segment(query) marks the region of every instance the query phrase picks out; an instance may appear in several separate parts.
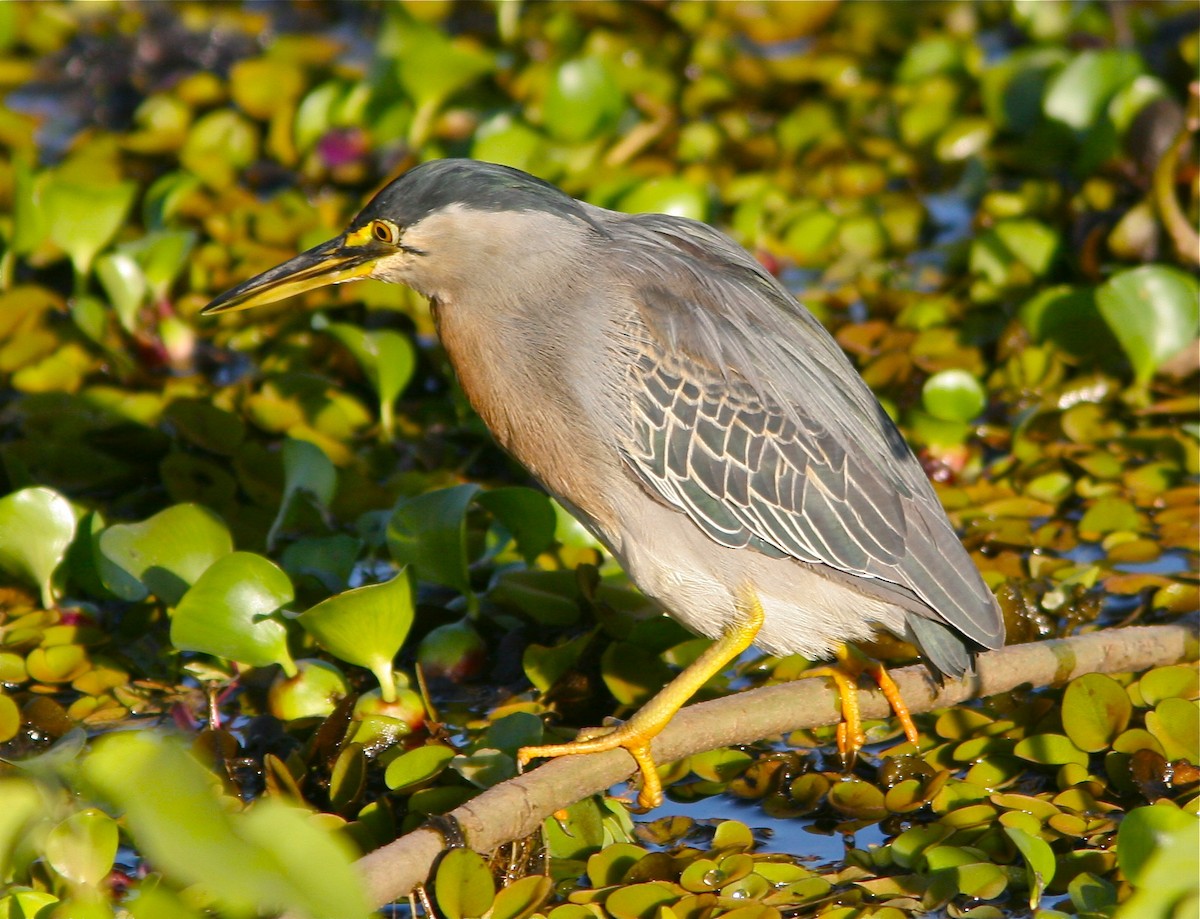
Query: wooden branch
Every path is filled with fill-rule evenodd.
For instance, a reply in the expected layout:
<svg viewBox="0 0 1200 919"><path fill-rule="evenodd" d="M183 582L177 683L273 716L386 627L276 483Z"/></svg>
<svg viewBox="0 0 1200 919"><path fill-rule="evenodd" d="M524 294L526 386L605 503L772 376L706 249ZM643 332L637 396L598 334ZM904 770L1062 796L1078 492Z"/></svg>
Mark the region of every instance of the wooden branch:
<svg viewBox="0 0 1200 919"><path fill-rule="evenodd" d="M1138 672L1163 665L1196 660L1200 647L1195 616L1175 624L1100 630L1076 637L1007 647L979 657L975 677L938 687L921 665L890 672L913 713L951 706L972 698L1008 692L1024 684L1035 686L1060 685L1084 673ZM821 679L807 679L756 689L684 708L656 740L652 748L657 762L665 763L717 747L750 743L796 730L835 723L842 717L837 694ZM457 821L469 846L484 855L504 843L532 833L554 812L622 781L634 772L633 762L624 750L556 759L490 789L453 811L449 816ZM439 832L423 827L365 856L358 861L371 904L381 905L407 895L415 886L424 882L445 844ZM881 692L860 689L860 706L864 719L886 718L891 712Z"/></svg>

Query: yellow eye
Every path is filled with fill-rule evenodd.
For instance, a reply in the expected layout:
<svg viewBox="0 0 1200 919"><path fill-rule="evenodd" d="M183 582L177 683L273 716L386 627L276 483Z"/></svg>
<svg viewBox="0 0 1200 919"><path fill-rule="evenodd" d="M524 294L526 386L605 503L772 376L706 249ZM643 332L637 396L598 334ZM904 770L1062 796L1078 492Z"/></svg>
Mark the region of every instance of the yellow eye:
<svg viewBox="0 0 1200 919"><path fill-rule="evenodd" d="M397 227L389 222L380 220L372 221L371 230L374 238L382 242L395 245L398 241L399 237L399 232Z"/></svg>

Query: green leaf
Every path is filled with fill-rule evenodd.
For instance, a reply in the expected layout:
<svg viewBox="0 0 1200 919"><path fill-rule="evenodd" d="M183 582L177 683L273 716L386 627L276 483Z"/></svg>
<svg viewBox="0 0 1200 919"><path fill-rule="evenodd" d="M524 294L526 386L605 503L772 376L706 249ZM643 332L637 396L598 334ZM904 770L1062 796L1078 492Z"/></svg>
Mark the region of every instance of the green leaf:
<svg viewBox="0 0 1200 919"><path fill-rule="evenodd" d="M1014 755L1032 762L1047 765L1058 765L1073 763L1083 766L1088 765L1088 754L1074 745L1069 738L1063 735L1047 733L1039 733L1028 737L1018 742L1013 751Z"/></svg>
<svg viewBox="0 0 1200 919"><path fill-rule="evenodd" d="M1200 283L1192 276L1175 268L1162 265L1145 265L1115 274L1096 290L1098 310L1132 364L1137 383L1147 383L1163 362L1193 343L1200 331Z"/></svg>
<svg viewBox="0 0 1200 919"><path fill-rule="evenodd" d="M297 670L287 646L287 628L271 615L293 600L293 588L286 574L263 556L245 552L234 552L215 561L185 594L174 611L171 624L171 642L179 649L206 653L254 667L279 663L289 677L296 675Z"/></svg>
<svg viewBox="0 0 1200 919"><path fill-rule="evenodd" d="M1020 851L1026 862L1026 871L1030 896L1030 910L1037 910L1042 895L1049 883L1053 880L1057 866L1054 854L1049 845L1039 837L1031 835L1016 827L1005 826L1004 831Z"/></svg>
<svg viewBox="0 0 1200 919"><path fill-rule="evenodd" d="M148 290L146 279L139 265L131 256L123 252L112 252L98 259L96 265L96 274L115 311L120 324L128 333L136 330L138 313L145 301Z"/></svg>
<svg viewBox="0 0 1200 919"><path fill-rule="evenodd" d="M1081 676L1069 683L1063 698L1062 720L1066 734L1079 749L1090 752L1098 752L1108 749L1117 736L1127 728L1132 712L1132 703L1126 690L1112 678L1102 674L1094 673Z"/></svg>
<svg viewBox="0 0 1200 919"><path fill-rule="evenodd" d="M293 501L297 496L304 495L309 497L322 509L326 509L333 499L337 488L337 470L323 450L315 444L308 441L289 438L283 442L282 459L284 471L284 490L279 509L267 535L267 547L273 547Z"/></svg>
<svg viewBox="0 0 1200 919"><path fill-rule="evenodd" d="M1085 50L1078 55L1050 80L1044 101L1045 114L1079 131L1090 128L1116 93L1143 72L1143 65L1137 52L1120 50Z"/></svg>
<svg viewBox="0 0 1200 919"><path fill-rule="evenodd" d="M495 895L495 886L491 873L481 856L467 848L455 848L446 853L438 865L434 880L434 896L441 914L448 919L477 919L485 914L492 905Z"/></svg>
<svg viewBox="0 0 1200 919"><path fill-rule="evenodd" d="M542 111L543 123L548 132L560 140L576 143L586 140L614 123L624 107L624 94L606 62L601 58L590 56L566 61L559 65L549 83Z"/></svg>
<svg viewBox="0 0 1200 919"><path fill-rule="evenodd" d="M535 559L553 546L557 522L556 515L548 497L543 493L534 489L520 486L511 486L479 492L476 496L477 503L488 511L511 534L527 564L532 565Z"/></svg>
<svg viewBox="0 0 1200 919"><path fill-rule="evenodd" d="M455 755L455 750L440 744L427 744L404 753L388 764L385 774L385 781L389 789L398 793L405 793L430 783L445 770Z"/></svg>
<svg viewBox="0 0 1200 919"><path fill-rule="evenodd" d="M402 501L396 507L388 524L387 541L392 557L402 565L411 565L419 577L454 588L467 595L471 595L466 542L466 517L470 506L481 487L469 483L427 493Z"/></svg>
<svg viewBox="0 0 1200 919"><path fill-rule="evenodd" d="M132 257L140 267L154 303L166 300L173 284L186 265L196 242L196 234L190 230L157 230L130 242L124 243L119 247L122 253Z"/></svg>
<svg viewBox="0 0 1200 919"><path fill-rule="evenodd" d="M1162 744L1167 761L1184 760L1195 765L1200 765L1200 712L1195 701L1178 698L1168 698L1159 702L1153 711L1146 714L1146 729Z"/></svg>
<svg viewBox="0 0 1200 919"><path fill-rule="evenodd" d="M974 376L962 369L950 369L933 374L926 382L922 391L922 400L927 413L940 420L956 422L968 422L980 415L986 406L987 398L984 388Z"/></svg>
<svg viewBox="0 0 1200 919"><path fill-rule="evenodd" d="M49 238L68 254L78 279L87 277L95 257L109 245L126 219L137 192L137 183L130 181L90 185L55 179L49 182L41 193L41 206Z"/></svg>
<svg viewBox="0 0 1200 919"><path fill-rule="evenodd" d="M105 879L113 864L118 846L118 831L116 821L96 808L88 808L72 814L55 826L46 837L43 850L49 863L59 875L76 884L97 887Z"/></svg>
<svg viewBox="0 0 1200 919"><path fill-rule="evenodd" d="M46 804L42 790L33 781L21 776L8 775L0 778L0 798L5 804L0 810L0 877L10 878L13 854L19 843L30 838L30 825L33 821L43 819L46 811Z"/></svg>
<svg viewBox="0 0 1200 919"><path fill-rule="evenodd" d="M180 504L166 509L140 523L111 525L99 536L100 575L106 588L123 600L138 602L152 593L168 604L177 604L184 594L215 561L233 551L232 538L222 519L206 508L193 504Z"/></svg>
<svg viewBox="0 0 1200 919"><path fill-rule="evenodd" d="M216 795L216 778L184 751L179 743L154 732L127 732L102 738L83 764L84 778L120 811L141 853L178 886L197 885L223 914L252 915L290 910L319 919L364 919L369 914L361 881L351 865L352 856L337 835L319 827L306 812L270 799L260 800L244 813L237 812L239 803Z"/></svg>
<svg viewBox="0 0 1200 919"><path fill-rule="evenodd" d="M517 880L503 887L496 896L491 909L490 919L526 919L538 910L542 903L546 901L553 889L553 883L550 877L539 875L531 875Z"/></svg>
<svg viewBox="0 0 1200 919"><path fill-rule="evenodd" d="M414 610L411 586L407 572L402 570L385 583L362 586L328 598L297 617L300 623L324 649L340 659L369 669L378 679L384 701L393 702L397 698L392 662L406 638L413 622Z"/></svg>
<svg viewBox="0 0 1200 919"><path fill-rule="evenodd" d="M0 498L0 568L17 577L26 579L40 589L42 605L47 609L54 607L53 573L67 553L75 534L76 520L74 511L67 499L54 490L42 487L29 487Z"/></svg>
<svg viewBox="0 0 1200 919"><path fill-rule="evenodd" d="M380 401L381 438L387 441L394 439L394 402L410 381L415 369L416 357L415 349L408 337L391 330L364 331L357 326L346 323L318 323L314 320L314 326L332 334L352 353L373 385Z"/></svg>
<svg viewBox="0 0 1200 919"><path fill-rule="evenodd" d="M1151 861L1158 853L1177 844L1181 836L1190 841L1189 845L1194 849L1197 838L1197 824L1195 816L1187 814L1173 804L1159 803L1130 810L1121 822L1117 837L1117 856L1119 868L1129 882L1135 885L1143 884ZM1192 870L1197 862L1193 859L1190 863Z"/></svg>
<svg viewBox="0 0 1200 919"><path fill-rule="evenodd" d="M619 200L618 209L627 213L660 213L703 221L708 217L709 199L707 192L686 179L673 177L663 177L643 181Z"/></svg>

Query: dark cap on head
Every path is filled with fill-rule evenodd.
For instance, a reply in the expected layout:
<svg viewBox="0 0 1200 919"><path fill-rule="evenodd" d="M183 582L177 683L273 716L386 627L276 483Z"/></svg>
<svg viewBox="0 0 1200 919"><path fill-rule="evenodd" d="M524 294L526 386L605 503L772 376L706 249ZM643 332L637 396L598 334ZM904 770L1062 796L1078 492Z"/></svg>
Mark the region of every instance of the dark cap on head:
<svg viewBox="0 0 1200 919"><path fill-rule="evenodd" d="M442 159L418 165L385 187L367 204L351 224L352 231L374 218L386 217L402 226L412 226L427 216L454 204L473 210L500 212L511 211L543 211L569 218L587 219L580 203L549 183L510 167L467 159Z"/></svg>

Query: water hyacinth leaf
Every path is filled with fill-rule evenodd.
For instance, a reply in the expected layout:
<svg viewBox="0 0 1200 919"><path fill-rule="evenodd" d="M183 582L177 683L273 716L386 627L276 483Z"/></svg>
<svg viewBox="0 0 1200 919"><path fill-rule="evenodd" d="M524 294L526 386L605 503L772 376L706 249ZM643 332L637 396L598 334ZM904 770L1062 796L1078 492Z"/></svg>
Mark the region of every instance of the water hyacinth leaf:
<svg viewBox="0 0 1200 919"><path fill-rule="evenodd" d="M0 810L0 876L8 878L13 854L19 842L28 837L30 823L43 817L46 807L43 790L29 778L9 775L0 779L0 798L5 804Z"/></svg>
<svg viewBox="0 0 1200 919"><path fill-rule="evenodd" d="M170 633L172 644L181 650L197 651L256 667L278 663L289 677L296 675L297 669L288 649L286 626L272 615L294 599L291 581L282 570L263 556L246 552L234 552L218 559L196 581L179 602L172 618Z"/></svg>
<svg viewBox="0 0 1200 919"><path fill-rule="evenodd" d="M166 300L172 285L187 263L196 241L196 234L189 230L158 230L120 246L121 253L131 256L141 268L145 281L148 285L153 302L161 302Z"/></svg>
<svg viewBox="0 0 1200 919"><path fill-rule="evenodd" d="M705 191L684 178L662 177L642 182L620 199L616 209L628 213L662 213L704 221L709 211L709 198Z"/></svg>
<svg viewBox="0 0 1200 919"><path fill-rule="evenodd" d="M411 585L407 571L401 570L390 580L349 590L322 601L297 617L299 622L325 650L342 660L368 669L377 677L384 702L395 702L396 686L391 663L405 641L413 621L414 611Z"/></svg>
<svg viewBox="0 0 1200 919"><path fill-rule="evenodd" d="M584 141L615 121L623 109L624 97L620 87L604 59L593 56L564 61L556 70L548 86L542 112L544 127L556 138L574 143Z"/></svg>
<svg viewBox="0 0 1200 919"><path fill-rule="evenodd" d="M987 397L982 384L966 370L950 369L933 374L925 383L922 390L922 400L925 410L932 416L941 420L955 422L967 422L977 417L984 409Z"/></svg>
<svg viewBox="0 0 1200 919"><path fill-rule="evenodd" d="M282 721L290 721L305 718L326 717L334 711L338 702L352 693L349 682L340 669L330 662L319 659L301 659L296 661L297 675L289 677L281 671L274 680L268 692L268 707L271 713Z"/></svg>
<svg viewBox="0 0 1200 919"><path fill-rule="evenodd" d="M1091 127L1115 94L1139 75L1143 68L1139 55L1135 51L1115 50L1085 50L1080 53L1049 81L1043 104L1045 114L1080 132Z"/></svg>
<svg viewBox="0 0 1200 919"><path fill-rule="evenodd" d="M75 513L68 500L53 489L30 486L0 498L0 569L39 587L43 607L50 610L54 605L53 574L67 553L76 532Z"/></svg>
<svg viewBox="0 0 1200 919"><path fill-rule="evenodd" d="M476 919L485 915L495 899L495 885L490 871L481 856L467 848L455 848L448 851L438 864L434 880L434 897L442 915L450 919Z"/></svg>
<svg viewBox="0 0 1200 919"><path fill-rule="evenodd" d="M404 793L423 786L431 782L444 771L455 756L455 751L449 747L438 744L427 744L404 753L388 764L384 778L389 789L399 793Z"/></svg>
<svg viewBox="0 0 1200 919"><path fill-rule="evenodd" d="M52 179L50 172L35 173L27 157L21 156L14 162L13 213L13 228L9 243L15 253L24 255L34 251L43 242L47 235L45 217L42 210L40 198L41 191Z"/></svg>
<svg viewBox="0 0 1200 919"><path fill-rule="evenodd" d="M131 181L91 185L85 185L63 180L52 180L41 190L41 205L48 237L70 257L78 281L87 276L97 255L109 245L126 219L137 192L137 184Z"/></svg>
<svg viewBox="0 0 1200 919"><path fill-rule="evenodd" d="M145 301L148 289L147 281L139 265L131 256L123 252L113 252L100 257L96 263L96 274L116 313L118 321L127 332L135 331L138 312Z"/></svg>
<svg viewBox="0 0 1200 919"><path fill-rule="evenodd" d="M170 605L177 604L190 586L218 559L233 551L233 540L224 522L208 509L195 504L180 504L166 509L139 523L110 525L99 537L100 575L106 588L122 600L137 602L152 594Z"/></svg>
<svg viewBox="0 0 1200 919"><path fill-rule="evenodd" d="M1026 863L1026 871L1030 896L1029 901L1031 910L1036 910L1044 891L1054 877L1057 865L1054 854L1049 845L1040 837L1031 835L1019 828L1005 826L1004 832L1021 853Z"/></svg>
<svg viewBox="0 0 1200 919"><path fill-rule="evenodd" d="M543 493L534 489L521 486L511 486L479 492L475 500L495 517L512 536L526 564L532 565L535 559L553 545L557 520L549 498Z"/></svg>
<svg viewBox="0 0 1200 919"><path fill-rule="evenodd" d="M1136 383L1147 383L1165 360L1172 357L1194 342L1200 332L1200 282L1185 272L1163 265L1145 265L1115 274L1096 290L1098 310L1133 366Z"/></svg>
<svg viewBox="0 0 1200 919"><path fill-rule="evenodd" d="M314 326L333 335L352 353L375 388L380 404L381 439L391 441L395 435L394 402L410 381L415 369L416 357L415 349L409 338L397 332L386 329L367 331L348 323L319 323L314 320Z"/></svg>
<svg viewBox="0 0 1200 919"><path fill-rule="evenodd" d="M152 732L118 734L103 738L83 764L84 778L118 809L144 855L177 884L197 885L225 912L242 916L289 909L324 919L358 919L369 915L361 885L351 867L351 857L336 835L319 828L306 813L270 799L258 801L249 811L240 814L233 803L213 795L214 777L173 740Z"/></svg>
<svg viewBox="0 0 1200 919"><path fill-rule="evenodd" d="M1132 703L1126 690L1112 678L1101 674L1086 674L1070 682L1064 694L1062 720L1066 734L1079 749L1089 752L1098 752L1108 749L1117 736L1127 728L1132 712Z"/></svg>
<svg viewBox="0 0 1200 919"><path fill-rule="evenodd" d="M467 511L481 487L468 483L427 493L399 502L393 512L387 528L387 544L392 557L401 565L411 565L419 577L454 588L467 595L471 594L467 568L466 525Z"/></svg>
<svg viewBox="0 0 1200 919"><path fill-rule="evenodd" d="M44 849L48 862L59 875L74 883L95 888L103 881L112 867L118 844L118 830L116 822L109 816L96 808L87 808L70 815L55 826L45 840Z"/></svg>
<svg viewBox="0 0 1200 919"><path fill-rule="evenodd" d="M1181 810L1173 804L1163 802L1131 810L1122 820L1117 835L1117 862L1124 877L1134 888L1133 895L1123 903L1117 915L1124 919L1169 919L1187 914L1187 910L1177 911L1175 905L1186 899L1195 900L1197 895L1196 865L1200 860L1200 835L1196 830L1196 817Z"/></svg>
<svg viewBox="0 0 1200 919"><path fill-rule="evenodd" d="M284 489L279 509L267 535L267 546L273 547L295 497L302 495L310 497L321 510L326 509L335 496L337 487L337 471L331 460L320 447L308 440L286 439L281 450L284 473Z"/></svg>

